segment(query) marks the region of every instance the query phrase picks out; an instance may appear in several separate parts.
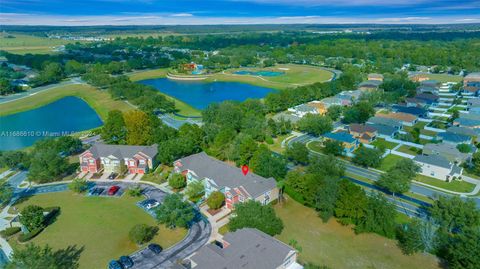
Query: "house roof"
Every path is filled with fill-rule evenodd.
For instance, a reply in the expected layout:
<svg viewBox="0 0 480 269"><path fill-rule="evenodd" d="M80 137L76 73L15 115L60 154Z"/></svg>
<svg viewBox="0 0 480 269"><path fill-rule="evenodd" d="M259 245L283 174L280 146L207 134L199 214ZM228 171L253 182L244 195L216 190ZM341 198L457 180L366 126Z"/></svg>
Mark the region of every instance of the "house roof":
<svg viewBox="0 0 480 269"><path fill-rule="evenodd" d="M411 107L396 105L395 104L392 108L398 112L406 113L411 114L417 116L421 116L426 114L427 112L428 111L424 109L419 107Z"/></svg>
<svg viewBox="0 0 480 269"><path fill-rule="evenodd" d="M430 80L425 80L419 83L423 86L432 87L436 88L435 87L441 84L440 83L440 82L436 80L432 80L428 79Z"/></svg>
<svg viewBox="0 0 480 269"><path fill-rule="evenodd" d="M326 109L325 104L320 101L312 101L308 103L308 105L315 108L319 111L322 111Z"/></svg>
<svg viewBox="0 0 480 269"><path fill-rule="evenodd" d="M433 102L439 99L439 96L433 94L425 93L420 93L415 96L416 99L419 99L427 101Z"/></svg>
<svg viewBox="0 0 480 269"><path fill-rule="evenodd" d="M370 80L362 82L357 86L360 87L368 87L377 88L384 82L377 80Z"/></svg>
<svg viewBox="0 0 480 269"><path fill-rule="evenodd" d="M370 73L369 75L368 73L368 78L375 78L382 79L385 77L381 74L375 73Z"/></svg>
<svg viewBox="0 0 480 269"><path fill-rule="evenodd" d="M439 136L442 140L447 141L458 143L468 142L471 141L472 138L469 136L461 134L453 133L446 131L448 132L443 132L438 134L438 138Z"/></svg>
<svg viewBox="0 0 480 269"><path fill-rule="evenodd" d="M424 144L423 153L423 154L430 155L441 155L447 158L448 160L448 156L452 156L452 155L457 159L463 161L464 161L468 158L470 154L460 152L455 145L447 143L429 143L425 145Z"/></svg>
<svg viewBox="0 0 480 269"><path fill-rule="evenodd" d="M454 120L454 123L456 123L460 125L460 126L464 126L471 127L480 126L480 118L479 120L464 118L458 118Z"/></svg>
<svg viewBox="0 0 480 269"><path fill-rule="evenodd" d="M471 98L473 99L468 99L467 102L468 105L471 106L480 106L480 98Z"/></svg>
<svg viewBox="0 0 480 269"><path fill-rule="evenodd" d="M220 189L227 187L233 189L241 186L245 188L245 189L251 197L255 198L266 192L276 188L276 182L274 178L265 178L250 172L246 175L243 174L241 169L233 166L209 156L204 152L191 155L178 160L182 165L182 169L193 171L199 178L208 178L215 181Z"/></svg>
<svg viewBox="0 0 480 269"><path fill-rule="evenodd" d="M347 143L352 143L356 141L356 139L350 134L346 132L338 132L334 133L330 132L323 135L324 137L335 140Z"/></svg>
<svg viewBox="0 0 480 269"><path fill-rule="evenodd" d="M367 132L372 133L378 131L374 127L370 125L359 124L353 123L355 124L350 124L348 128L351 132L361 133L365 133Z"/></svg>
<svg viewBox="0 0 480 269"><path fill-rule="evenodd" d="M395 113L386 113L388 114L382 113L377 113L376 116L379 117L394 119L406 122L412 122L416 120L417 118L417 117L411 114L401 112L397 112Z"/></svg>
<svg viewBox="0 0 480 269"><path fill-rule="evenodd" d="M158 147L156 144L149 146L142 146L120 145L112 145L97 143L95 143L88 149L92 154L94 158L113 156L119 159L132 158L135 154L142 153L153 159L157 155L158 151Z"/></svg>
<svg viewBox="0 0 480 269"><path fill-rule="evenodd" d="M452 165L449 160L444 157L440 155L416 155L413 160L418 162L436 166L445 168L449 169L452 168Z"/></svg>
<svg viewBox="0 0 480 269"><path fill-rule="evenodd" d="M447 132L464 135L473 136L480 136L480 129L475 129L464 127L452 126L447 129Z"/></svg>
<svg viewBox="0 0 480 269"><path fill-rule="evenodd" d="M280 267L284 262L290 252L294 251L294 249L280 241L256 229L250 228L245 228L229 233L224 236L223 240L229 244L223 248L215 244L209 244L204 246L195 254L190 259L197 265L194 269L211 269L215 268L224 269L270 269Z"/></svg>
<svg viewBox="0 0 480 269"><path fill-rule="evenodd" d="M375 116L376 117L373 117L369 118L367 122L370 123L380 124L389 126L394 127L398 127L402 125L401 121L400 121L396 119L387 118Z"/></svg>
<svg viewBox="0 0 480 269"><path fill-rule="evenodd" d="M393 136L398 130L395 128L387 125L371 123L366 123L370 126L371 126L376 129L378 134L389 136Z"/></svg>
<svg viewBox="0 0 480 269"><path fill-rule="evenodd" d="M302 105L298 105L293 108L297 111L309 113L309 112L313 113L317 112L317 109L316 108L306 104L300 104Z"/></svg>
<svg viewBox="0 0 480 269"><path fill-rule="evenodd" d="M363 91L357 90L353 91L344 91L334 96L338 98L345 99L355 100L357 99L361 96L362 92Z"/></svg>
<svg viewBox="0 0 480 269"><path fill-rule="evenodd" d="M465 76L464 80L477 79L479 79L480 81L480 72L474 72L472 73L471 73L466 76Z"/></svg>

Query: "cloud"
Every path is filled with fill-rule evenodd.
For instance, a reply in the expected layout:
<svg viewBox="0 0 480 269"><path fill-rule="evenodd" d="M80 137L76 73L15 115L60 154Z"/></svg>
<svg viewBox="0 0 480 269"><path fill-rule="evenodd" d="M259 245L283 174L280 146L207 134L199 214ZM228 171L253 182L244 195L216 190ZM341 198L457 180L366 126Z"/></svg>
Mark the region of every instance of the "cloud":
<svg viewBox="0 0 480 269"><path fill-rule="evenodd" d="M190 13L174 13L176 14L172 14L169 16L176 17L191 17L194 15Z"/></svg>
<svg viewBox="0 0 480 269"><path fill-rule="evenodd" d="M328 5L331 6L350 6L354 7L359 6L414 6L426 3L431 3L431 0L229 0L236 2L248 2L262 4L282 5L295 6L315 6L315 7Z"/></svg>

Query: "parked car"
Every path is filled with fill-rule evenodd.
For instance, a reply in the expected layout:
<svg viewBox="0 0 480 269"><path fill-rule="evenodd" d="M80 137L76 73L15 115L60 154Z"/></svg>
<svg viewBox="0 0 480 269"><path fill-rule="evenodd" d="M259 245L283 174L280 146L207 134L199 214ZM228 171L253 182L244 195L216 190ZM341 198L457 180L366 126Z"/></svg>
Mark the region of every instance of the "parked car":
<svg viewBox="0 0 480 269"><path fill-rule="evenodd" d="M108 269L123 269L122 265L117 261L116 260L112 260L109 262Z"/></svg>
<svg viewBox="0 0 480 269"><path fill-rule="evenodd" d="M115 185L113 186L111 186L108 190L108 195L112 196L116 194L120 188L119 186Z"/></svg>
<svg viewBox="0 0 480 269"><path fill-rule="evenodd" d="M146 200L144 204L146 209L151 209L159 205L160 204L157 200L153 199L149 199L147 200Z"/></svg>
<svg viewBox="0 0 480 269"><path fill-rule="evenodd" d="M98 195L102 194L105 189L103 188L92 188L90 191L90 195Z"/></svg>
<svg viewBox="0 0 480 269"><path fill-rule="evenodd" d="M134 263L132 259L128 256L121 256L119 260L119 261L123 266L125 268L129 268L133 267Z"/></svg>
<svg viewBox="0 0 480 269"><path fill-rule="evenodd" d="M149 244L147 247L149 250L156 254L158 254L162 251L162 247L160 245L152 243L153 244Z"/></svg>
<svg viewBox="0 0 480 269"><path fill-rule="evenodd" d="M111 173L108 177L108 179L112 179L111 180L115 179L118 175L119 174L112 172L114 173Z"/></svg>

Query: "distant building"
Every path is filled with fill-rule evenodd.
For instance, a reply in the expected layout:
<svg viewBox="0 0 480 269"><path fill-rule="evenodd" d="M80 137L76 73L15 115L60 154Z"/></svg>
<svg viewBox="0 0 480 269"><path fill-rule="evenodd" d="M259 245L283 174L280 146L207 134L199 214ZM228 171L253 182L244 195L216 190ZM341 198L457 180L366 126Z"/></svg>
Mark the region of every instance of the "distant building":
<svg viewBox="0 0 480 269"><path fill-rule="evenodd" d="M368 144L374 141L377 137L378 133L376 128L370 125L358 124L349 124L348 129L349 133L355 138L359 140L361 143Z"/></svg>
<svg viewBox="0 0 480 269"><path fill-rule="evenodd" d="M401 121L397 119L388 118L376 116L374 117L372 117L367 120L367 123L375 124L379 124L389 126L394 128L398 130L401 130L402 128L402 121Z"/></svg>
<svg viewBox="0 0 480 269"><path fill-rule="evenodd" d="M304 267L296 262L297 256L297 251L288 245L256 229L250 228L244 228L234 232L226 233L221 242L204 245L193 255L183 262L187 264L186 268L197 269L279 269L301 269Z"/></svg>
<svg viewBox="0 0 480 269"><path fill-rule="evenodd" d="M449 143L454 145L461 144L471 144L472 142L472 137L469 137L471 136L461 134L453 133L446 131L448 132L443 132L438 134L437 137L438 140L442 140L445 143Z"/></svg>
<svg viewBox="0 0 480 269"><path fill-rule="evenodd" d="M440 155L417 155L413 160L420 165L421 169L420 174L442 180L447 181L451 181L455 177L460 177L464 169L451 162L446 158Z"/></svg>
<svg viewBox="0 0 480 269"><path fill-rule="evenodd" d="M410 114L415 116L423 118L427 117L428 113L429 112L425 109L420 107L411 106L413 107L404 106L400 105L393 105L392 108L395 112L398 112Z"/></svg>
<svg viewBox="0 0 480 269"><path fill-rule="evenodd" d="M338 132L334 133L330 132L325 134L324 133L323 137L329 140L341 142L343 146L345 155L346 154L350 154L357 149L359 145L359 140L354 137L350 134L346 132Z"/></svg>
<svg viewBox="0 0 480 269"><path fill-rule="evenodd" d="M312 107L313 107L317 110L318 114L322 115L326 114L328 110L324 103L320 101L312 101L307 104Z"/></svg>
<svg viewBox="0 0 480 269"><path fill-rule="evenodd" d="M480 72L475 72L477 73L471 73L464 77L463 83L464 89L467 93L470 93L476 95L479 93L480 89Z"/></svg>
<svg viewBox="0 0 480 269"><path fill-rule="evenodd" d="M378 80L370 80L362 82L358 85L358 90L370 92L371 91L377 90L379 87L383 82Z"/></svg>
<svg viewBox="0 0 480 269"><path fill-rule="evenodd" d="M380 117L398 120L399 121L404 125L408 126L412 126L416 124L418 120L418 117L414 116L414 115L401 112L398 112L394 113L378 113L377 112L376 117Z"/></svg>
<svg viewBox="0 0 480 269"><path fill-rule="evenodd" d="M368 80L371 81L378 81L383 82L384 78L385 77L381 74L375 73L370 73L372 74L368 74Z"/></svg>
<svg viewBox="0 0 480 269"><path fill-rule="evenodd" d="M420 82L424 81L429 80L429 77L425 74L417 73L419 74L414 74L409 76L409 79L414 82Z"/></svg>
<svg viewBox="0 0 480 269"><path fill-rule="evenodd" d="M447 131L448 132L456 134L465 135L470 136L473 140L474 141L478 141L480 138L480 129L476 129L464 127L454 126L452 126L448 128Z"/></svg>
<svg viewBox="0 0 480 269"><path fill-rule="evenodd" d="M471 159L471 154L467 153L463 153L458 150L456 146L456 145L448 143L439 143L437 144L431 143L424 145L423 152L421 152L425 155L439 155L444 157L449 161L453 163L459 164L462 163L467 162ZM475 150L472 146L472 151Z"/></svg>
<svg viewBox="0 0 480 269"><path fill-rule="evenodd" d="M380 124L372 123L368 123L367 121L367 125L372 127L376 129L377 131L377 135L378 137L386 139L387 138L391 138L395 137L395 135L399 133L399 129L396 128L391 126Z"/></svg>
<svg viewBox="0 0 480 269"><path fill-rule="evenodd" d="M458 118L453 121L453 125L456 126L471 128L477 129L480 128L480 119L476 120L477 119L462 118Z"/></svg>
<svg viewBox="0 0 480 269"><path fill-rule="evenodd" d="M439 100L439 96L433 94L427 93L419 93L421 94L417 94L414 98L406 98L407 106L418 106L422 107L429 106L435 106L437 105Z"/></svg>
<svg viewBox="0 0 480 269"><path fill-rule="evenodd" d="M308 114L319 114L317 109L314 107L306 104L302 104L288 109L289 112L291 112L297 116L301 118Z"/></svg>

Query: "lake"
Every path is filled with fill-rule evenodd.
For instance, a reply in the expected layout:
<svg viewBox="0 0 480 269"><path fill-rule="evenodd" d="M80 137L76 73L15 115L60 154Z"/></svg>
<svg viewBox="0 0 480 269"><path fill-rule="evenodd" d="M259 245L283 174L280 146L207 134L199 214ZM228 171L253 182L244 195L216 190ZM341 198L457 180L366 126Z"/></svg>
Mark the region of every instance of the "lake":
<svg viewBox="0 0 480 269"><path fill-rule="evenodd" d="M152 86L163 93L182 101L197 109L201 110L206 108L211 103L221 102L226 100L243 101L249 98L255 98L257 99L265 97L268 93L276 91L273 89L237 82L212 82L171 80L166 78L160 78L158 79L150 79L138 82L147 85Z"/></svg>
<svg viewBox="0 0 480 269"><path fill-rule="evenodd" d="M85 102L81 99L76 97L65 97L49 104L38 108L6 116L0 117L0 150L14 150L19 149L33 145L35 141L47 137L52 137L65 135L98 127L103 124L101 120L94 110Z"/></svg>

